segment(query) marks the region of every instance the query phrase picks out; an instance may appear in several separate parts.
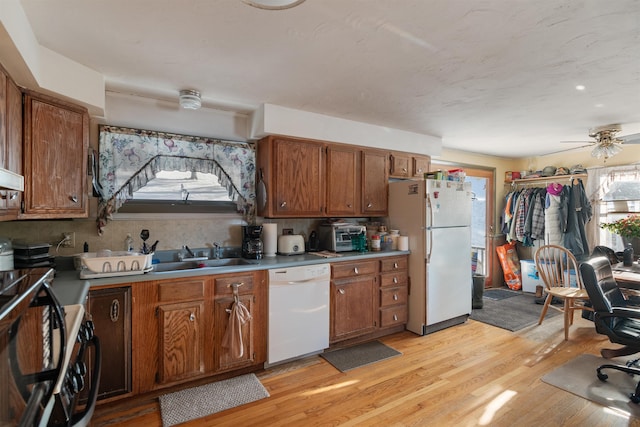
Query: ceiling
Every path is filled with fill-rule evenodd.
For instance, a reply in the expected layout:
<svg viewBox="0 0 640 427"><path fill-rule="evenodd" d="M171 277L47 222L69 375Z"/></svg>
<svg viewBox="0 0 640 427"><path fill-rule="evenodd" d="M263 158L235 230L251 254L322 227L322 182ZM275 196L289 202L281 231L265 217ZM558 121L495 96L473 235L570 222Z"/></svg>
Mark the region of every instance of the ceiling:
<svg viewBox="0 0 640 427"><path fill-rule="evenodd" d="M205 106L247 112L265 103L440 137L445 148L512 157L529 157L571 148L563 140L588 140L589 128L614 123L622 124L620 135L640 132L640 1L626 0L307 0L293 9L273 11L255 8L239 0L20 0L40 44L105 75L107 90L176 99L180 89L199 89Z"/></svg>

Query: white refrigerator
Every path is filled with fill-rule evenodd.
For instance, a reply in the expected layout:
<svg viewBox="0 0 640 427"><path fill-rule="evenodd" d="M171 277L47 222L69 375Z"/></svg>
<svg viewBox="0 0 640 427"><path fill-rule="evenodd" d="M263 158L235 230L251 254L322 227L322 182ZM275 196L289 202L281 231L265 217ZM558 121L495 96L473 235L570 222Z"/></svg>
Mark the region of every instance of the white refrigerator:
<svg viewBox="0 0 640 427"><path fill-rule="evenodd" d="M425 335L466 321L472 310L471 224L472 200L471 184L467 183L441 180L392 181L389 185L389 220L390 228L400 230L401 234L409 236L409 268L410 282L407 329L419 335Z"/></svg>

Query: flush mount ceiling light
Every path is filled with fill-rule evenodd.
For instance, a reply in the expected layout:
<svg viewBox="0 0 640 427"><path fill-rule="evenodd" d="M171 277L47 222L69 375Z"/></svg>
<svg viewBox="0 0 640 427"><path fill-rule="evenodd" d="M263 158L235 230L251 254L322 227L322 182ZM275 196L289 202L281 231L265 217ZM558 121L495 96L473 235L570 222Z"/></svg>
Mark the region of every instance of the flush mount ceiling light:
<svg viewBox="0 0 640 427"><path fill-rule="evenodd" d="M280 10L292 8L299 5L306 0L241 0L245 3L251 6L262 9L271 10Z"/></svg>
<svg viewBox="0 0 640 427"><path fill-rule="evenodd" d="M200 92L193 90L180 90L179 100L180 102L180 106L185 109L199 109L201 106L201 101Z"/></svg>

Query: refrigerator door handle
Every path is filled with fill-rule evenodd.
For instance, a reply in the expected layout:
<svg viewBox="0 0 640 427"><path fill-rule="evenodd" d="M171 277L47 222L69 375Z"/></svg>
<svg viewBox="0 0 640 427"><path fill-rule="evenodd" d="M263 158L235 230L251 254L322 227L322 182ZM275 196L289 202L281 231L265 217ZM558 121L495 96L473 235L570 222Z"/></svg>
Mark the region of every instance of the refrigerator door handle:
<svg viewBox="0 0 640 427"><path fill-rule="evenodd" d="M429 221L427 227L428 231L427 242L427 247L426 262L429 263L431 258L433 244L432 243L432 238L433 212L430 195L431 194L427 193L426 198L427 210L429 214Z"/></svg>

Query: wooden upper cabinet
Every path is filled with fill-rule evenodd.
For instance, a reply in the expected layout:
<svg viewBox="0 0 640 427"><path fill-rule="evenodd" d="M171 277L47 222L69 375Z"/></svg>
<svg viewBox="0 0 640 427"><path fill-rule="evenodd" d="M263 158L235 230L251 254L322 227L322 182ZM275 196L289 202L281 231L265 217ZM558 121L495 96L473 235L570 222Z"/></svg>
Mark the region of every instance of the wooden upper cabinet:
<svg viewBox="0 0 640 427"><path fill-rule="evenodd" d="M324 145L318 142L282 137L267 137L258 143L258 174L262 173L267 194L265 207L261 210L258 202L258 214L267 217L317 217L323 215L325 204L325 189Z"/></svg>
<svg viewBox="0 0 640 427"><path fill-rule="evenodd" d="M359 189L360 187L359 175L360 167L360 150L352 146L344 145L334 145L332 144L327 147L327 162L326 197L327 203L326 214L330 216L353 216L360 213Z"/></svg>
<svg viewBox="0 0 640 427"><path fill-rule="evenodd" d="M370 150L366 150L362 152L362 213L367 216L386 216L388 212L388 156L385 152Z"/></svg>
<svg viewBox="0 0 640 427"><path fill-rule="evenodd" d="M412 176L416 178L424 178L424 173L428 172L430 168L430 156L413 156L412 163L413 163L412 168Z"/></svg>
<svg viewBox="0 0 640 427"><path fill-rule="evenodd" d="M89 133L89 118L87 109L43 95L27 92L25 96L24 123L24 159L25 181L24 207L20 218L30 219L41 218L88 218L87 165L87 160Z"/></svg>
<svg viewBox="0 0 640 427"><path fill-rule="evenodd" d="M393 178L407 178L412 177L410 167L411 161L412 159L410 155L402 153L394 153L389 156L390 162L390 171L389 176Z"/></svg>

